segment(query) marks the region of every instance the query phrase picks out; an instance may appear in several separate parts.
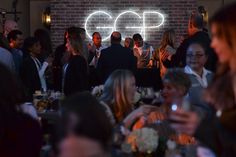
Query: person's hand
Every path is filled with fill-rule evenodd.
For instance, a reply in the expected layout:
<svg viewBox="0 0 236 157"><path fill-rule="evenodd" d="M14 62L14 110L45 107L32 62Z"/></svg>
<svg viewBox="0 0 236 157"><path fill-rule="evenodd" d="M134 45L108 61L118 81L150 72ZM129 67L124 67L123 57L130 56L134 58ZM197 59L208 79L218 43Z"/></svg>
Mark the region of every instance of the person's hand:
<svg viewBox="0 0 236 157"><path fill-rule="evenodd" d="M124 125L126 128L130 128L132 124L136 121L141 117L146 117L153 111L157 110L157 107L149 105L143 105L141 106L130 113L123 121Z"/></svg>
<svg viewBox="0 0 236 157"><path fill-rule="evenodd" d="M200 120L197 114L197 113L189 111L185 111L182 109L178 109L175 111L170 112L169 116L169 120L174 123L171 123L171 127L175 129L178 132L185 133L189 135L193 135L195 132L199 124Z"/></svg>
<svg viewBox="0 0 236 157"><path fill-rule="evenodd" d="M89 43L87 46L89 51L90 52L94 52L95 53L96 48L94 44Z"/></svg>
<svg viewBox="0 0 236 157"><path fill-rule="evenodd" d="M153 67L153 60L151 59L148 64L147 67L149 68Z"/></svg>
<svg viewBox="0 0 236 157"><path fill-rule="evenodd" d="M52 66L53 58L54 57L50 56L44 61L47 62L49 66Z"/></svg>

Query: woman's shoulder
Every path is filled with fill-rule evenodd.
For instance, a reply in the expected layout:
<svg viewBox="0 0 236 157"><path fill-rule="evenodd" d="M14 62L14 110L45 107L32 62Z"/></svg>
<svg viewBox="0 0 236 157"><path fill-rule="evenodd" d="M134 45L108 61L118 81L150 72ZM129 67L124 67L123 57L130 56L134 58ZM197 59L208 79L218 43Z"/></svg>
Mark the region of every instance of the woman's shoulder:
<svg viewBox="0 0 236 157"><path fill-rule="evenodd" d="M71 65L78 64L86 64L87 63L85 58L84 57L80 55L76 55L76 56L71 57L69 64Z"/></svg>

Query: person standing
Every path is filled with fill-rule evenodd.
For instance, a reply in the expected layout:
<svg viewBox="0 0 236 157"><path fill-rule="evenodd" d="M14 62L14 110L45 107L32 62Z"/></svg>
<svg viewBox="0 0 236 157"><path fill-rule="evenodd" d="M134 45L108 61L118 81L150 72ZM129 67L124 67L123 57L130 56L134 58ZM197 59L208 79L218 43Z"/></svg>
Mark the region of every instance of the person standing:
<svg viewBox="0 0 236 157"><path fill-rule="evenodd" d="M23 40L23 33L19 30L14 30L10 32L7 37L8 39L12 54L15 66L16 73L19 75L20 69L22 65L23 57L23 52L21 50L24 41Z"/></svg>
<svg viewBox="0 0 236 157"><path fill-rule="evenodd" d="M147 68L153 54L154 50L152 46L145 42L143 40L142 36L139 34L134 34L133 37L134 42L134 46L133 51L135 57L136 55L137 59L137 68Z"/></svg>
<svg viewBox="0 0 236 157"><path fill-rule="evenodd" d="M121 36L120 32L113 32L111 35L111 46L107 48L102 50L101 53L100 57L98 61L97 69L100 75L100 78L102 82L103 83L114 70L119 69L125 69L130 70L134 72L136 68L136 61L135 57L132 52L133 51L128 48L125 48L120 44L121 40Z"/></svg>
<svg viewBox="0 0 236 157"><path fill-rule="evenodd" d="M74 94L74 93L83 91L88 90L89 86L88 71L88 66L87 62L85 58L82 54L83 49L82 48L82 41L81 37L75 34L73 36L73 34L68 37L66 45L67 50L70 55L69 61L68 63L64 65L64 78L63 82L64 86L63 85L64 93L67 96Z"/></svg>
<svg viewBox="0 0 236 157"><path fill-rule="evenodd" d="M101 53L101 49L102 50L106 48L102 45L102 40L101 36L99 32L94 32L92 35L92 37L93 43L88 45L89 52L88 61L89 65L92 66L96 67L97 65L97 63Z"/></svg>
<svg viewBox="0 0 236 157"><path fill-rule="evenodd" d="M24 42L24 46L23 46L25 51L27 51L23 53L27 53L26 57L23 60L22 67L20 71L20 75L29 99L30 99L34 98L32 97L36 90L37 90L45 92L47 91L47 86L45 76L45 71L48 66L51 65L52 60L51 58L47 58L42 64L39 60L38 57L40 54L41 46L39 40L35 37L27 37Z"/></svg>

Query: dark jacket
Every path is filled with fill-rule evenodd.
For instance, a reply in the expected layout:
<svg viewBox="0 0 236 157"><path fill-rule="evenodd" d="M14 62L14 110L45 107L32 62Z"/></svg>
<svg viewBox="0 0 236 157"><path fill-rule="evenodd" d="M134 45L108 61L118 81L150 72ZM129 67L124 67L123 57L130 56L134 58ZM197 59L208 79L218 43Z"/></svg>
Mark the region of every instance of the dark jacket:
<svg viewBox="0 0 236 157"><path fill-rule="evenodd" d="M84 57L80 55L75 55L70 58L67 69L66 70L64 81L64 92L66 96L79 92L83 91L88 90L89 86L88 71L88 66L86 61Z"/></svg>
<svg viewBox="0 0 236 157"><path fill-rule="evenodd" d="M29 56L27 56L23 61L22 66L20 71L20 75L26 91L27 95L29 99L32 99L32 96L36 90L41 90L41 84L37 68L33 59Z"/></svg>
<svg viewBox="0 0 236 157"><path fill-rule="evenodd" d="M236 109L235 107L230 109L223 111L221 117L219 117L219 118L215 116L215 112L211 112L206 118L202 120L200 125L197 130L195 135L197 139L198 139L203 143L210 148L215 152L216 152L217 156L222 157L230 157L228 156L235 157L236 155L236 129L235 125L236 113Z"/></svg>
<svg viewBox="0 0 236 157"><path fill-rule="evenodd" d="M100 57L98 61L97 68L98 72L99 72L102 83L106 82L105 81L112 72L117 69L126 69L130 70L134 72L136 69L136 60L134 55L133 54L132 50L129 49L124 47L119 44L112 44L111 46L107 48L102 50L101 53Z"/></svg>
<svg viewBox="0 0 236 157"><path fill-rule="evenodd" d="M53 62L53 77L54 89L57 91L61 91L62 89L62 80L63 68L62 68L63 66L62 59L65 53L66 53L66 49L65 44L61 44L63 45L59 45L56 49L54 55L55 53L55 56Z"/></svg>
<svg viewBox="0 0 236 157"><path fill-rule="evenodd" d="M1 123L1 129L0 134L1 132L0 147L0 156L3 157L38 157L40 156L40 152L42 145L42 130L41 130L39 122L35 120L29 116L25 114L16 112L18 113L14 113L14 117L13 115L5 124Z"/></svg>

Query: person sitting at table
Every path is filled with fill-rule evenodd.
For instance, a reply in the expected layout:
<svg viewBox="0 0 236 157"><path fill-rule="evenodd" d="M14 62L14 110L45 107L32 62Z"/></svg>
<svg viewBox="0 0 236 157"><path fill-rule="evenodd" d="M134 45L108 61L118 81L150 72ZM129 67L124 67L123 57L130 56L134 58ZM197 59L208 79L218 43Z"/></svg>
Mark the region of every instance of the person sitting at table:
<svg viewBox="0 0 236 157"><path fill-rule="evenodd" d="M184 69L185 73L188 75L192 83L191 87L189 90L189 99L191 103L191 104L204 107L205 107L206 109L210 107L204 102L202 93L205 88L209 85L213 78L213 73L205 68L204 67L205 64L208 58L208 51L206 51L206 47L207 48L205 44L198 40L194 41L192 41L189 45L187 49L186 56L186 64L187 64Z"/></svg>
<svg viewBox="0 0 236 157"><path fill-rule="evenodd" d="M168 69L167 73L164 75L163 82L163 89L161 92L161 97L157 98L160 100L153 100L155 101L159 101L159 103L162 102L161 106L157 109L149 114L149 115L145 117L141 117L133 126L133 130L142 128L143 127L147 126L150 124L158 123L167 120L169 112L178 108L185 108L183 109L189 110L193 107L188 103L187 98L188 93L189 89L191 86L191 82L187 74L186 75L182 69ZM170 137L174 139L180 144L184 144L193 143L195 142L193 137L182 134L175 136L175 131L170 128L169 123L163 123L165 124L164 128L165 128L164 136L166 136Z"/></svg>
<svg viewBox="0 0 236 157"><path fill-rule="evenodd" d="M127 70L118 70L120 69L116 70L109 76L104 85L104 90L102 96L101 94L100 103L103 105L110 120L113 125L123 123L126 128L130 128L133 122L141 116L149 113L156 107L145 105L138 107L140 108L134 109L133 105L136 89L135 82L135 78L131 71Z"/></svg>
<svg viewBox="0 0 236 157"><path fill-rule="evenodd" d="M62 115L61 120L59 126L60 134L58 143L59 149L59 157L90 157L94 156L101 157L109 157L111 152L110 153L111 145L111 141L113 133L113 128L107 116L106 115L104 110L99 103L96 98L92 96L89 92L80 92L82 93L77 93L66 98L62 103Z"/></svg>
<svg viewBox="0 0 236 157"><path fill-rule="evenodd" d="M8 68L1 64L0 65L0 88L1 86L0 95L0 125L1 123L0 132L0 157L39 157L42 144L42 134L39 122L28 115L18 110L20 104L24 101L22 95L22 90L19 82L16 75L10 72Z"/></svg>

